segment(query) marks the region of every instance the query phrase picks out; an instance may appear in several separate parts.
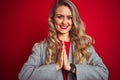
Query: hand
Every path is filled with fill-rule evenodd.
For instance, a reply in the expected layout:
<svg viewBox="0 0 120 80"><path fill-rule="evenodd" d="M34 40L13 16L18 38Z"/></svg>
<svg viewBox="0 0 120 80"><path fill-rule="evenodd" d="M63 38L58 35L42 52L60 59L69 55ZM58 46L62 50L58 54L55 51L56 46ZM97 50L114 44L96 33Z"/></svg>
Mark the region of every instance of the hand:
<svg viewBox="0 0 120 80"><path fill-rule="evenodd" d="M59 47L58 49L58 53L56 65L56 70L58 70L62 68L63 66L63 51L62 47L63 49L62 45L64 44L60 43L61 45L60 49Z"/></svg>
<svg viewBox="0 0 120 80"><path fill-rule="evenodd" d="M62 47L63 51L63 68L68 71L70 71L71 67L70 66L70 62L69 64L68 58L66 52L65 45L63 43L63 49Z"/></svg>

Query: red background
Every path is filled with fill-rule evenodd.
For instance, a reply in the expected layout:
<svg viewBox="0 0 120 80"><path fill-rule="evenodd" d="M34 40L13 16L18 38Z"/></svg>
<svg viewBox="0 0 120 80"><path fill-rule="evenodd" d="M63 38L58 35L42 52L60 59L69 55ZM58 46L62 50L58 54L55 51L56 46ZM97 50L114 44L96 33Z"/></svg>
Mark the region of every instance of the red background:
<svg viewBox="0 0 120 80"><path fill-rule="evenodd" d="M0 33L0 70L1 68L0 75L0 79L3 80L18 80L18 74L23 64L31 53L31 49L34 43L40 41L46 36L48 32L47 25L48 17L51 7L55 0L43 0L45 1L39 0L1 0L0 5ZM120 51L119 47L120 43L119 31L120 23L120 1L118 0L72 0L72 1L77 7L79 11L81 17L84 21L86 25L86 30L88 34L92 36L95 40L95 42L94 46L99 55L102 57L104 63L105 63L109 70L109 80L119 80L120 67L119 63L120 59L119 57L120 55Z"/></svg>

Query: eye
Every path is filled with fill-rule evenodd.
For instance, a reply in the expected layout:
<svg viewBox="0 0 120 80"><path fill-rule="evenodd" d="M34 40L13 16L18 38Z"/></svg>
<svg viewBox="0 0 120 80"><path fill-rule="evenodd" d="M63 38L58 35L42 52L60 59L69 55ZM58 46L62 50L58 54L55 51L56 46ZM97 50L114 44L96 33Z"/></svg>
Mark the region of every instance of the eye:
<svg viewBox="0 0 120 80"><path fill-rule="evenodd" d="M67 16L67 19L70 20L72 19L72 16Z"/></svg>
<svg viewBox="0 0 120 80"><path fill-rule="evenodd" d="M64 17L62 15L58 15L57 18L62 19Z"/></svg>

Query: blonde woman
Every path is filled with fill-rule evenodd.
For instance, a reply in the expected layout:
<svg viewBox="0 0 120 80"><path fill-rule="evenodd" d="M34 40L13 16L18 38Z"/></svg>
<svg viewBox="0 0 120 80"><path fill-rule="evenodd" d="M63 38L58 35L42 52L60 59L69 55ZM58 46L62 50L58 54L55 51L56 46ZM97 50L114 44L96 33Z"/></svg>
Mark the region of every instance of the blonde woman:
<svg viewBox="0 0 120 80"><path fill-rule="evenodd" d="M82 20L81 20L78 12L74 4L69 0L58 0L53 6L52 10L51 10L48 23L49 25L49 33L47 38L43 41L39 43L35 43L35 44L32 49L32 53L29 57L27 61L23 66L19 74L19 80L108 80L108 71L102 60L95 51L95 50L92 45L92 38L88 35L85 32L84 26Z"/></svg>

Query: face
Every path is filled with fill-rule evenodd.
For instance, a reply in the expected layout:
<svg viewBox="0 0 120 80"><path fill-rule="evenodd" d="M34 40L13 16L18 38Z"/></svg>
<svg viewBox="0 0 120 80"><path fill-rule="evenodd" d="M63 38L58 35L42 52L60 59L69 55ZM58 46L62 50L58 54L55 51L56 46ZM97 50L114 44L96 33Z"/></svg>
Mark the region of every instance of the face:
<svg viewBox="0 0 120 80"><path fill-rule="evenodd" d="M54 22L54 24L56 29L59 35L60 34L69 34L69 32L72 26L72 14L70 9L66 6L62 5L63 6L60 6L56 9L54 19L55 24Z"/></svg>

